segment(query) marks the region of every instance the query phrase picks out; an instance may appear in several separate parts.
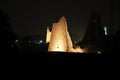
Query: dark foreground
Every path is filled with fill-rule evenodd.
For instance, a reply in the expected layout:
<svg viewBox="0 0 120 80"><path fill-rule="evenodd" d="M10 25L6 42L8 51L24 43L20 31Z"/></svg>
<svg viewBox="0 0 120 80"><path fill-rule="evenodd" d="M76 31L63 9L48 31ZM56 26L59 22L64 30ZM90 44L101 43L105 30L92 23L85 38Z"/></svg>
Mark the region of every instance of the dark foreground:
<svg viewBox="0 0 120 80"><path fill-rule="evenodd" d="M36 53L30 52L25 52L23 53L13 54L8 56L8 69L7 67L6 71L18 71L16 72L21 71L38 71L54 68L59 68L57 69L65 68L70 67L68 68L73 68L78 67L76 68L87 67L85 68L90 67L88 68L93 67L97 68L99 67L106 68L104 67L108 68L106 67L116 66L116 68L119 64L118 65L119 57L114 55L111 53L98 54L96 53L72 53L56 52L40 52L42 53L34 52ZM5 70L4 68L3 71Z"/></svg>

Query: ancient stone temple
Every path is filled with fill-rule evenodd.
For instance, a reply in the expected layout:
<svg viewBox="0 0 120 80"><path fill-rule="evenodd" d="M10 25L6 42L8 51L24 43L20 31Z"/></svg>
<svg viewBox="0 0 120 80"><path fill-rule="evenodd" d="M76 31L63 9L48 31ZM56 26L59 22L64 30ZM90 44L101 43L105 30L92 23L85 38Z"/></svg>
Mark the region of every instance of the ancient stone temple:
<svg viewBox="0 0 120 80"><path fill-rule="evenodd" d="M47 43L49 43L48 52L52 52L50 51L54 52L55 51L62 52L83 52L83 49L79 48L81 47L76 47L74 50L73 45L73 44L70 36L67 28L67 22L65 18L66 17L62 17L57 23L53 23L52 29L51 33L48 27L47 29L46 42Z"/></svg>

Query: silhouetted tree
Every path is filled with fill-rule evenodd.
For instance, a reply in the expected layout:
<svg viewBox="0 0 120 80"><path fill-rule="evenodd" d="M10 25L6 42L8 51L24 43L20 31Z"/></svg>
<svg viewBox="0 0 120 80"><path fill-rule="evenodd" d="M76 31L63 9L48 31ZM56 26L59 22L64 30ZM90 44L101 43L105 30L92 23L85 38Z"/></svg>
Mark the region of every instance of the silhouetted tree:
<svg viewBox="0 0 120 80"><path fill-rule="evenodd" d="M7 14L4 14L0 9L0 48L1 50L6 49L7 49L11 46L9 46L12 41L14 41L16 36L13 31L11 27L10 20L10 19Z"/></svg>
<svg viewBox="0 0 120 80"><path fill-rule="evenodd" d="M86 45L90 45L91 46L91 50L92 52L97 50L101 50L103 45L104 31L102 27L100 14L96 12L93 12L90 17L89 24L88 22L88 27L86 31L85 36L84 36L82 41L81 44Z"/></svg>

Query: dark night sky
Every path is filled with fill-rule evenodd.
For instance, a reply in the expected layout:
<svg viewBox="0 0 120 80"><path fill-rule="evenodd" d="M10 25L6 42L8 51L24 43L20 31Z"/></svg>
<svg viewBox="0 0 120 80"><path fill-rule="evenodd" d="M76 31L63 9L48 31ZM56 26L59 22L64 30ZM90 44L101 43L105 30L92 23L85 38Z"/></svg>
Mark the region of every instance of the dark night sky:
<svg viewBox="0 0 120 80"><path fill-rule="evenodd" d="M87 27L89 18L90 18L90 14L91 12L96 10L96 11L100 12L102 20L102 25L104 25L109 24L111 20L109 19L113 19L114 28L114 32L118 29L120 25L119 26L120 20L120 15L119 17L120 12L118 8L118 1L120 0L114 0L111 4L109 0L76 0L78 1L72 0L42 0L44 1L40 0L2 0L4 1L0 1L0 7L3 11L3 12L8 14L12 20L12 27L14 31L18 34L23 35L41 35L45 36L45 30L47 26L51 26L53 22L57 22L61 16L65 16L68 22L69 33L70 33L72 38L75 40L80 40L83 36Z"/></svg>

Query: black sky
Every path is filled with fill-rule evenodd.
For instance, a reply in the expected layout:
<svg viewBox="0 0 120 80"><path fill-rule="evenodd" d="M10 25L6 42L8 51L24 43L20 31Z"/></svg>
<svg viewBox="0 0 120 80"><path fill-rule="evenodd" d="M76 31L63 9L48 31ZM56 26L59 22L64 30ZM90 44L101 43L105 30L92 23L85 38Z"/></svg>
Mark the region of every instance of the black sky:
<svg viewBox="0 0 120 80"><path fill-rule="evenodd" d="M114 1L110 3L110 0L72 0L3 0L5 1L0 1L0 7L3 11L3 12L8 14L12 20L12 27L14 31L18 34L23 35L41 35L45 36L45 30L47 26L52 26L53 21L54 22L57 22L61 16L65 16L68 22L68 24L69 32L74 40L80 40L83 36L87 27L89 18L90 18L90 14L92 11L96 11L100 13L101 14L102 24L103 26L106 25L110 24L110 22L114 23L114 30L116 31L118 28L120 22L119 18L120 19L119 13L120 13L118 6L119 6L118 1L119 0L114 0ZM109 20L112 19L114 20Z"/></svg>

